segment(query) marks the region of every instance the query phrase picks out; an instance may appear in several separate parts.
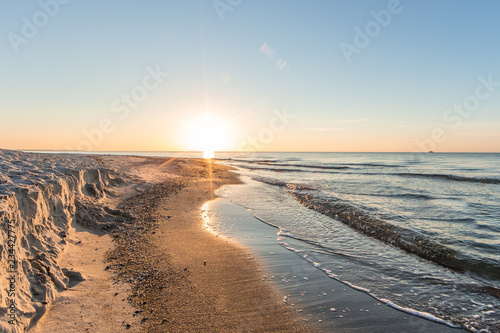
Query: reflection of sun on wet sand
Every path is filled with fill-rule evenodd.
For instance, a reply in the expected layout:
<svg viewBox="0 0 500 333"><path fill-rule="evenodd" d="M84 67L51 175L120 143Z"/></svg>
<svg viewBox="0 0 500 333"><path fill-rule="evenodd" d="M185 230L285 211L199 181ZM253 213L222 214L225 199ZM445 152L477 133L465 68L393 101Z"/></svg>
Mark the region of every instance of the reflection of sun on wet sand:
<svg viewBox="0 0 500 333"><path fill-rule="evenodd" d="M274 331L299 332L306 331L300 318L281 301L271 286L264 282L257 263L250 259L246 250L217 237L206 230L200 213L203 203L214 197L213 190L224 184L238 182L226 167L213 164L209 161L159 158L28 154L1 150L0 216L19 222L18 259L24 270L18 275L17 288L23 292L18 295L17 325L9 325L5 311L1 312L0 322L4 330L18 332L36 324L34 332L113 332L125 330L155 332L178 331ZM4 277L5 264L3 255L0 269ZM5 281L0 281L4 298Z"/></svg>

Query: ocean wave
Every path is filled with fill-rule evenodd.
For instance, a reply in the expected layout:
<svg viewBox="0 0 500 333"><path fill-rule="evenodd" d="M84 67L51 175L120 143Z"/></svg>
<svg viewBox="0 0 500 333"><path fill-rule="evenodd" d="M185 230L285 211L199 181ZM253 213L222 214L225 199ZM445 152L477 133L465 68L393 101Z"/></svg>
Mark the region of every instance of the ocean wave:
<svg viewBox="0 0 500 333"><path fill-rule="evenodd" d="M287 185L286 190L298 201L306 207L312 209L341 222L362 233L398 247L408 252L416 254L423 258L457 268L457 260L455 251L440 244L428 240L418 233L413 231L392 225L375 217L348 203L337 199L326 200L296 189L296 187Z"/></svg>
<svg viewBox="0 0 500 333"><path fill-rule="evenodd" d="M471 182L490 184L500 184L500 179L496 178L476 177L469 177L453 175L443 174L436 174L414 173L395 173L392 175L412 177L430 178L434 178L454 181Z"/></svg>
<svg viewBox="0 0 500 333"><path fill-rule="evenodd" d="M253 166L243 165L239 165L240 168L243 168L249 170L261 170L277 172L281 173L282 172L290 172L311 173L332 173L331 171L321 170L306 170L302 169L286 168L279 168L265 167Z"/></svg>
<svg viewBox="0 0 500 333"><path fill-rule="evenodd" d="M298 164L294 164L286 163L288 164L281 163L277 163L277 161L265 160L253 160L251 161L245 161L249 163L266 164L278 166L290 166L310 168L333 169L350 169L354 166L359 167L377 167L398 168L405 167L401 165L391 164L364 163L343 163L323 165Z"/></svg>
<svg viewBox="0 0 500 333"><path fill-rule="evenodd" d="M396 165L384 164L366 163L349 163L346 165L351 166L358 166L379 167L396 168L404 167L401 165Z"/></svg>
<svg viewBox="0 0 500 333"><path fill-rule="evenodd" d="M473 177L461 176L449 174L440 174L418 173L406 173L396 172L392 173L376 172L361 172L355 173L351 172L348 174L354 174L374 176L393 176L402 177L425 178L438 179L451 181L462 182L476 183L491 184L500 184L500 178L477 177Z"/></svg>
<svg viewBox="0 0 500 333"><path fill-rule="evenodd" d="M300 161L300 159L294 159L272 160L239 159L225 158L220 158L215 160L237 162L251 164L267 165L271 166L284 167L296 167L310 169L338 170L353 169L353 167L370 167L393 168L405 167L401 165L382 164L368 163L345 163L322 165L314 165L299 163L301 164L291 163L281 163L287 161Z"/></svg>
<svg viewBox="0 0 500 333"><path fill-rule="evenodd" d="M329 269L323 268L321 263L316 262L307 257L307 255L301 255L302 258L310 263L319 270L325 273L328 277L340 282L356 290L363 292L377 300L391 307L403 312L432 321L446 325L452 328L460 328L461 326L454 323L451 320L438 317L428 312L420 311L412 308L399 305L393 302L386 298L380 297L375 293L373 293L370 289L362 287L348 281L341 279ZM302 250L298 250L285 244L281 242L280 244L287 249L300 255L304 252ZM300 240L300 239L292 236L288 234L283 235L283 236Z"/></svg>
<svg viewBox="0 0 500 333"><path fill-rule="evenodd" d="M307 191L310 190L317 190L319 189L315 187L289 183L281 181L274 179L263 177L252 177L252 180L271 185L283 187L286 187L290 189Z"/></svg>
<svg viewBox="0 0 500 333"><path fill-rule="evenodd" d="M354 174L374 176L381 176L385 177L390 176L405 177L438 179L459 182L481 183L486 184L500 184L500 179L496 178L478 177L470 177L447 174L408 173L404 173L372 172L345 172L345 174ZM276 172L290 172L313 173L325 173L329 174L342 173L335 170L347 170L351 167L331 167L284 164L273 164L255 163L258 164L267 165L270 167L264 167L245 165L238 165L241 167L250 170L262 170ZM275 166L280 166L283 168L275 168ZM297 167L304 168L302 169L297 169Z"/></svg>
<svg viewBox="0 0 500 333"><path fill-rule="evenodd" d="M362 193L364 194L359 194L357 195L370 196L382 197L393 198L414 199L428 200L432 200L441 199L441 198L423 194L402 193L394 194L374 194L372 193L368 194Z"/></svg>
<svg viewBox="0 0 500 333"><path fill-rule="evenodd" d="M221 161L236 162L251 163L255 163L262 160L241 159L235 158L214 158L215 161ZM271 162L273 161L268 161Z"/></svg>
<svg viewBox="0 0 500 333"><path fill-rule="evenodd" d="M256 180L268 184L282 187L300 203L304 206L345 224L359 232L388 244L395 246L407 252L451 269L462 272L471 272L483 277L500 280L500 264L489 260L479 260L435 241L416 231L393 225L349 202L333 197L326 198L320 197L318 189L297 184L287 183L265 178L253 178ZM310 240L306 241L312 244Z"/></svg>
<svg viewBox="0 0 500 333"><path fill-rule="evenodd" d="M257 164L264 165L283 167L295 167L312 169L333 170L339 170L350 169L350 167L348 166L340 165L336 166L326 165L315 165L297 164L293 164L277 163L265 161L258 161Z"/></svg>

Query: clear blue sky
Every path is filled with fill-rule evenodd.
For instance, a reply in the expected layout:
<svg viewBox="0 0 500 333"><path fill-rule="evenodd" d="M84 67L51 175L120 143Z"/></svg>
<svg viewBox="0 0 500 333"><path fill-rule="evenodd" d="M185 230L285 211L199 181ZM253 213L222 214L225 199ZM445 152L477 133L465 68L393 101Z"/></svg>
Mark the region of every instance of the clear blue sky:
<svg viewBox="0 0 500 333"><path fill-rule="evenodd" d="M221 0L136 1L58 0L25 1L7 0L0 5L0 90L0 148L28 149L154 150L229 149L284 151L500 151L500 1L426 0L377 1ZM215 131L189 135L208 113Z"/></svg>

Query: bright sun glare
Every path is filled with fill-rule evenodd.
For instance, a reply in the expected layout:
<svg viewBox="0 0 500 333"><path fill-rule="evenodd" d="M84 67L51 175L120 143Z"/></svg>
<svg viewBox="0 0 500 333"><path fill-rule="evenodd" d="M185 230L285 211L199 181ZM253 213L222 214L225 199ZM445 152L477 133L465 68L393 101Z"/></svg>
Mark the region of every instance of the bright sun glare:
<svg viewBox="0 0 500 333"><path fill-rule="evenodd" d="M212 151L206 150L208 151L204 151L203 154L203 158L208 159L210 159L214 157L215 155L214 151Z"/></svg>
<svg viewBox="0 0 500 333"><path fill-rule="evenodd" d="M231 149L233 142L232 128L228 123L207 114L193 121L185 123L183 131L185 142L189 151L202 151L204 158L209 159L214 157L216 151L222 151Z"/></svg>

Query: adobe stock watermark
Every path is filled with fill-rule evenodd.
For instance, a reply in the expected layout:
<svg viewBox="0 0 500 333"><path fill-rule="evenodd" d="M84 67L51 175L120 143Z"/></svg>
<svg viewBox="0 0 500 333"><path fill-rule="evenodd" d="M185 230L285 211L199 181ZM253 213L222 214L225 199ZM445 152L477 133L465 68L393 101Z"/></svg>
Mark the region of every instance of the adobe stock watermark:
<svg viewBox="0 0 500 333"><path fill-rule="evenodd" d="M238 150L241 151L259 151L263 150L266 145L274 141L276 134L277 134L285 130L288 125L290 125L292 119L296 117L295 115L287 112L285 107L281 110L273 109L274 116L270 118L268 126L263 128L258 132L256 136L249 136L239 145Z"/></svg>
<svg viewBox="0 0 500 333"><path fill-rule="evenodd" d="M500 86L500 82L494 81L492 73L486 78L482 76L478 77L479 84L475 88L473 93L464 98L461 103L456 103L444 111L443 116L443 121L451 127L451 130L458 130L461 126L464 120L469 118L473 113L479 109L480 105L494 94ZM422 140L414 140L420 152L435 151L438 144L442 144L448 139L447 130L441 126L433 129L429 138Z"/></svg>
<svg viewBox="0 0 500 333"><path fill-rule="evenodd" d="M154 70L151 66L146 67L146 74L143 78L140 84L133 87L129 93L122 93L120 97L116 99L111 103L110 110L114 117L106 117L100 120L97 126L89 130L84 130L82 133L84 137L76 146L76 150L80 151L92 151L96 147L100 145L104 140L105 135L109 135L115 130L117 122L126 120L130 116L132 111L136 109L148 97L152 91L156 90L164 81L169 74L161 70L158 64ZM66 150L75 150L73 147L67 147Z"/></svg>
<svg viewBox="0 0 500 333"><path fill-rule="evenodd" d="M17 286L17 268L18 264L16 246L16 241L17 239L15 226L15 221L7 218L3 221L7 224L7 240L3 243L7 245L7 276L5 277L7 281L7 287L6 289L7 293L6 302L8 321L9 325L17 325L18 321L16 315L18 311L16 297L18 293Z"/></svg>
<svg viewBox="0 0 500 333"><path fill-rule="evenodd" d="M20 52L20 46L24 44L28 44L30 40L36 37L42 28L44 28L48 24L50 20L59 14L61 6L67 4L72 0L39 0L37 3L40 8L40 10L34 13L30 18L26 17L21 17L22 25L19 33L9 32L7 36L12 48L16 54Z"/></svg>
<svg viewBox="0 0 500 333"><path fill-rule="evenodd" d="M390 25L394 16L400 14L404 9L400 1L401 0L390 0L387 4L386 8L378 11L370 10L370 14L373 19L366 23L363 28L356 26L354 29L354 35L352 44L343 41L339 45L344 57L349 65L352 61L352 56L355 54L360 54L371 42L375 38L381 34L382 30Z"/></svg>
<svg viewBox="0 0 500 333"><path fill-rule="evenodd" d="M268 43L264 43L261 47L260 52L265 55L270 59L272 60L274 58L276 51L271 48ZM283 73L288 73L289 71L289 66L287 62L283 58L279 58L275 64L276 67Z"/></svg>
<svg viewBox="0 0 500 333"><path fill-rule="evenodd" d="M228 12L233 12L236 7L240 6L243 1L244 0L213 0L212 4L220 20L220 21L224 21L225 17L223 16Z"/></svg>

